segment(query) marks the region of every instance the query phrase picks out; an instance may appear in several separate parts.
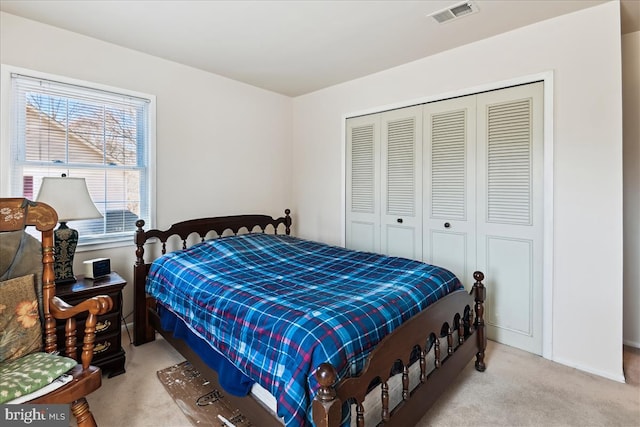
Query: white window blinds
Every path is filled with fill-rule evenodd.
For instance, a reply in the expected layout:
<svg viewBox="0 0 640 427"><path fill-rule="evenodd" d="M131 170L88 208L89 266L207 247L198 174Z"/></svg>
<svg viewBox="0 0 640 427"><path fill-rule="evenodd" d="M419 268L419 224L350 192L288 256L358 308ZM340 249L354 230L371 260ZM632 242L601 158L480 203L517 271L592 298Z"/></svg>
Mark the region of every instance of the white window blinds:
<svg viewBox="0 0 640 427"><path fill-rule="evenodd" d="M150 198L149 184L150 115L149 108L150 100L98 89L69 84L12 73L13 131L11 149L11 194L35 200L43 177L66 175L85 178L93 201L103 215L102 219L79 221L68 224L79 231L80 242L101 241L129 235L135 230L135 221L142 218L149 224Z"/></svg>

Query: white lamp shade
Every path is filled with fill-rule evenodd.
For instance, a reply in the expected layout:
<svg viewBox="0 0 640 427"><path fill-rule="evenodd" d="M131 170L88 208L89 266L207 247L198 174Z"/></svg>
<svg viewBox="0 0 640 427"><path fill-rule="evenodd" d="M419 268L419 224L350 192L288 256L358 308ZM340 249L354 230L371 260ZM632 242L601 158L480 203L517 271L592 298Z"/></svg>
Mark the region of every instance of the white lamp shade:
<svg viewBox="0 0 640 427"><path fill-rule="evenodd" d="M101 218L102 214L98 211L89 194L85 179L84 178L64 177L44 177L36 200L50 205L58 212L58 222L65 222L75 220Z"/></svg>

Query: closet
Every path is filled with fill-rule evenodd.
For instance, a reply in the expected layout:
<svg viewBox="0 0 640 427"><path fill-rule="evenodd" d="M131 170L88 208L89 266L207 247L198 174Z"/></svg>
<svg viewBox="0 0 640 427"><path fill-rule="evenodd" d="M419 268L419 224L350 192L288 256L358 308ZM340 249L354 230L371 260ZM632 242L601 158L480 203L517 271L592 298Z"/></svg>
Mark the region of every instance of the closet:
<svg viewBox="0 0 640 427"><path fill-rule="evenodd" d="M451 269L470 289L473 271L480 270L486 274L487 300L485 317L491 339L538 354L542 352L543 144L543 83L539 82L347 119L346 127L346 247L415 259Z"/></svg>
<svg viewBox="0 0 640 427"><path fill-rule="evenodd" d="M347 186L346 193L349 205L347 209L346 245L350 248L408 258L422 261L422 106L416 106L370 115L347 119Z"/></svg>

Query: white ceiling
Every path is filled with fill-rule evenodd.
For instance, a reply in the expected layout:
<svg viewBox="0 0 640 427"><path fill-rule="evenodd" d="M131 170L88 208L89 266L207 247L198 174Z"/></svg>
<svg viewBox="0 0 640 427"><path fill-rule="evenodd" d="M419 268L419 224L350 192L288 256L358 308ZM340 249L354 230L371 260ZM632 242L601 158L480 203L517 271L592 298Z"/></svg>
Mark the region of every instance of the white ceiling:
<svg viewBox="0 0 640 427"><path fill-rule="evenodd" d="M300 95L416 60L436 53L536 22L599 4L606 0L475 0L479 12L440 25L427 14L460 3L456 0L390 1L154 1L1 0L0 10L211 72L259 87L291 96ZM639 30L640 0L622 0L623 33Z"/></svg>

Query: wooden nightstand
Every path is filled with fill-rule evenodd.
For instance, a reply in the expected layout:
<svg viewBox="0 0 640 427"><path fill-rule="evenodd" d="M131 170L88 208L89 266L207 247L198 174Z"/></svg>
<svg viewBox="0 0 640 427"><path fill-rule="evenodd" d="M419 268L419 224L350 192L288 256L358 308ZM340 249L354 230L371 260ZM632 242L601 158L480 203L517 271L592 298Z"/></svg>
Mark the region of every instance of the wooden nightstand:
<svg viewBox="0 0 640 427"><path fill-rule="evenodd" d="M122 295L122 289L126 285L126 281L114 271L107 276L96 279L90 279L80 275L75 283L56 285L56 295L69 304L74 305L87 298L99 295L107 295L111 297L114 304L113 308L109 313L99 316L97 321L94 354L91 364L100 367L104 373L108 373L109 378L125 372L125 353L121 343ZM64 321L57 321L58 350L64 351ZM82 317L79 317L77 326L78 334L78 351L81 351L84 327Z"/></svg>

